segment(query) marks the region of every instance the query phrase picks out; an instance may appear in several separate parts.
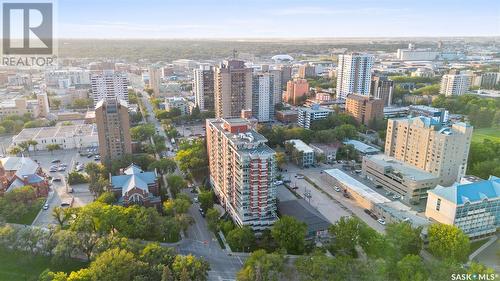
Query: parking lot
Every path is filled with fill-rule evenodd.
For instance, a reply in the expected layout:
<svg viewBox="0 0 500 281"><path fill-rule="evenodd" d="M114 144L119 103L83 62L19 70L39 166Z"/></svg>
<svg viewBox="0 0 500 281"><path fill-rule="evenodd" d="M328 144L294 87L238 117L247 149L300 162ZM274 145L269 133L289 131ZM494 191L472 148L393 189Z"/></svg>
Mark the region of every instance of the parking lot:
<svg viewBox="0 0 500 281"><path fill-rule="evenodd" d="M198 137L205 136L204 123L200 123L198 124L193 124L176 126L176 128L182 138L183 137L187 138L190 137Z"/></svg>
<svg viewBox="0 0 500 281"><path fill-rule="evenodd" d="M95 162L94 157L88 158L85 156L80 156L77 150L73 149L74 150L59 150L52 153L45 151L30 152L30 157L39 163L46 174L50 176L54 179L50 187L49 197L47 198L48 210L42 210L34 220L33 225L42 226L46 226L50 224L55 224L56 222L52 216L53 209L60 206L64 203L68 203L74 207L78 207L83 206L93 201L93 196L90 192L87 184L80 184L69 187L66 183L68 173L72 171L76 166L77 162L84 165L89 162ZM63 171L50 172L51 166L61 167L64 163L68 167ZM61 161L57 163L51 163L55 160Z"/></svg>

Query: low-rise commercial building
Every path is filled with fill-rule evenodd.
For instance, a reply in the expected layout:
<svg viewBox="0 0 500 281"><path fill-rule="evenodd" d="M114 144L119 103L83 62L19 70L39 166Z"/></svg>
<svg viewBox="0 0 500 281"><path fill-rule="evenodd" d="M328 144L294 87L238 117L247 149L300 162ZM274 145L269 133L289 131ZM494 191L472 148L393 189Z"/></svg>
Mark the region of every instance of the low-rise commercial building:
<svg viewBox="0 0 500 281"><path fill-rule="evenodd" d="M436 108L428 106L422 105L410 105L408 108L408 114L414 117L421 116L423 116L431 118L440 123L446 123L448 120L448 111L444 108Z"/></svg>
<svg viewBox="0 0 500 281"><path fill-rule="evenodd" d="M166 97L163 105L160 105L160 109L163 109L169 111L173 109L174 108L179 109L181 113L181 115L188 115L189 113L189 106L188 102L185 98L181 97Z"/></svg>
<svg viewBox="0 0 500 281"><path fill-rule="evenodd" d="M348 140L343 142L346 145L352 145L357 152L362 155L372 155L380 153L380 149L377 148L364 143L357 140Z"/></svg>
<svg viewBox="0 0 500 281"><path fill-rule="evenodd" d="M294 110L279 110L281 111L276 111L276 119L281 122L286 124L295 123L297 122L298 118L298 112Z"/></svg>
<svg viewBox="0 0 500 281"><path fill-rule="evenodd" d="M411 166L395 159L381 154L376 155L364 156L362 163L362 175L372 181L376 184L385 188L396 194L400 195L402 200L406 202L417 203L421 200L427 198L427 190L434 188L439 182L439 177L427 172Z"/></svg>
<svg viewBox="0 0 500 281"><path fill-rule="evenodd" d="M471 238L477 238L492 235L500 228L500 178L492 176L487 180L480 181L464 184L456 183L449 187L438 186L434 189L428 191L428 196L425 214L428 217L443 224L454 225L458 227Z"/></svg>
<svg viewBox="0 0 500 281"><path fill-rule="evenodd" d="M341 189L341 190L346 196L351 197L362 207L368 209L373 209L376 204L386 203L391 201L385 197L381 195L369 187L358 181L339 169L329 169L324 171L323 176L322 176L325 180L333 185L332 188L337 187Z"/></svg>
<svg viewBox="0 0 500 281"><path fill-rule="evenodd" d="M297 139L287 140L286 145L287 150L290 154L289 153L290 160L300 167L305 168L309 167L315 163L315 154L313 149L301 140Z"/></svg>
<svg viewBox="0 0 500 281"><path fill-rule="evenodd" d="M63 149L69 149L91 147L96 147L99 143L97 129L95 124L81 124L77 125L60 125L53 127L25 128L18 135L13 138L12 145L18 145L23 142L33 140L37 142L37 146L30 146L28 150L46 150L48 144L58 144Z"/></svg>
<svg viewBox="0 0 500 281"><path fill-rule="evenodd" d="M319 120L325 119L334 111L327 108L320 107L319 105L315 104L311 107L299 107L298 109L298 113L297 124L301 127L308 129L309 129L311 125L314 121Z"/></svg>

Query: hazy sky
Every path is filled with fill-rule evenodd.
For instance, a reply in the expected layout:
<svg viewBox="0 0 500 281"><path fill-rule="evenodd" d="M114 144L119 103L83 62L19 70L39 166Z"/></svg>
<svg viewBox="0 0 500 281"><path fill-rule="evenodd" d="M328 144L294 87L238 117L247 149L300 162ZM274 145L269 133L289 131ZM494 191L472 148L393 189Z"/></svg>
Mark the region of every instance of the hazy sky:
<svg viewBox="0 0 500 281"><path fill-rule="evenodd" d="M372 0L232 0L84 0L57 0L59 37L72 38L178 38L307 37L378 37L403 36L500 36L500 0Z"/></svg>

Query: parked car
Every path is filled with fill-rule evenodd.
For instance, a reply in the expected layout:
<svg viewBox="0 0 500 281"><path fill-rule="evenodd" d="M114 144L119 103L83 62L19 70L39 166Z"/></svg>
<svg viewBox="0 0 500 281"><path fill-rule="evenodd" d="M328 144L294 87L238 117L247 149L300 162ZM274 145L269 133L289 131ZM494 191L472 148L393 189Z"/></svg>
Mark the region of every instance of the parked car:
<svg viewBox="0 0 500 281"><path fill-rule="evenodd" d="M374 220L378 220L378 218L375 214L371 213L370 215Z"/></svg>
<svg viewBox="0 0 500 281"><path fill-rule="evenodd" d="M193 200L195 203L198 203L199 199L198 201L198 197L194 197Z"/></svg>
<svg viewBox="0 0 500 281"><path fill-rule="evenodd" d="M336 192L340 192L341 190L339 187L335 186L334 189Z"/></svg>
<svg viewBox="0 0 500 281"><path fill-rule="evenodd" d="M368 209L364 209L364 212L369 215L371 214L371 211Z"/></svg>
<svg viewBox="0 0 500 281"><path fill-rule="evenodd" d="M58 159L55 159L50 162L52 163L59 163L62 161Z"/></svg>
<svg viewBox="0 0 500 281"><path fill-rule="evenodd" d="M377 220L381 225L385 225L386 223L384 219L379 219Z"/></svg>
<svg viewBox="0 0 500 281"><path fill-rule="evenodd" d="M53 177L52 182L61 182L62 181L61 178L54 178Z"/></svg>
<svg viewBox="0 0 500 281"><path fill-rule="evenodd" d="M199 211L202 217L205 217L205 213L202 208L199 208Z"/></svg>
<svg viewBox="0 0 500 281"><path fill-rule="evenodd" d="M49 208L49 204L47 203L45 203L42 208L44 210L48 210Z"/></svg>
<svg viewBox="0 0 500 281"><path fill-rule="evenodd" d="M304 176L300 175L296 175L296 178L299 179L304 179Z"/></svg>
<svg viewBox="0 0 500 281"><path fill-rule="evenodd" d="M283 181L279 180L277 181L275 181L274 184L277 185L282 185L283 183Z"/></svg>
<svg viewBox="0 0 500 281"><path fill-rule="evenodd" d="M58 168L57 171L65 171L66 169L66 167L64 166L62 166Z"/></svg>
<svg viewBox="0 0 500 281"><path fill-rule="evenodd" d="M70 205L70 204L66 202L62 202L64 203L61 203L61 207L69 207Z"/></svg>
<svg viewBox="0 0 500 281"><path fill-rule="evenodd" d="M344 192L343 195L345 198L350 198L349 194L346 192Z"/></svg>

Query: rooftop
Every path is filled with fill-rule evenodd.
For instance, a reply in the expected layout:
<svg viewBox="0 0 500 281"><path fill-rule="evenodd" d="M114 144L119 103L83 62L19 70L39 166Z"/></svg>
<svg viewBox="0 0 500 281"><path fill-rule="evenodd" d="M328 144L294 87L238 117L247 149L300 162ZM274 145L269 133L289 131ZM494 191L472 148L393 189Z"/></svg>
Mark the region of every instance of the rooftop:
<svg viewBox="0 0 500 281"><path fill-rule="evenodd" d="M40 166L29 157L5 157L0 159L2 165L6 171L16 171L15 175L20 178L31 175L35 174L39 167Z"/></svg>
<svg viewBox="0 0 500 281"><path fill-rule="evenodd" d="M316 106L313 105L313 107L298 107L299 111L302 111L310 113L327 112L335 112L332 110L324 107Z"/></svg>
<svg viewBox="0 0 500 281"><path fill-rule="evenodd" d="M387 156L383 154L379 154L375 155L365 156L369 160L376 163L381 166L393 168L392 169L394 173L400 173L402 177L411 179L419 181L424 180L429 180L436 179L437 176L425 171L419 169L402 162L392 157Z"/></svg>
<svg viewBox="0 0 500 281"><path fill-rule="evenodd" d="M122 189L122 195L123 197L126 193L134 188L138 188L145 191L147 193L149 193L148 185L155 183L156 179L156 172L145 172L139 167L132 163L128 168L125 169L123 175L113 176L111 178L111 184L114 189Z"/></svg>
<svg viewBox="0 0 500 281"><path fill-rule="evenodd" d="M287 215L293 217L302 222L306 223L308 232L312 232L323 231L329 228L331 224L326 218L303 199L298 199L296 200L290 200L282 202L279 202L278 207L281 215Z"/></svg>
<svg viewBox="0 0 500 281"><path fill-rule="evenodd" d="M29 140L33 140L49 138L69 138L77 136L97 136L97 129L95 124L80 124L78 125L60 125L53 127L47 127L31 128L23 129L18 135L13 138L13 143L18 143Z"/></svg>
<svg viewBox="0 0 500 281"><path fill-rule="evenodd" d="M344 144L349 145L349 144L354 146L355 149L364 154L369 154L376 153L380 152L380 149L374 147L364 143L357 140L347 140L349 141L345 141Z"/></svg>
<svg viewBox="0 0 500 281"><path fill-rule="evenodd" d="M288 142L293 144L295 148L296 149L305 153L313 153L314 151L312 148L301 140L299 139L290 139L292 140L288 140Z"/></svg>
<svg viewBox="0 0 500 281"><path fill-rule="evenodd" d="M500 177L491 176L488 180L479 181L471 183L465 184L460 184L456 183L449 187L444 187L439 185L434 189L427 192L432 193L458 205L461 205L467 203L473 203L480 202L484 200L492 200L499 199L500 195Z"/></svg>
<svg viewBox="0 0 500 281"><path fill-rule="evenodd" d="M369 200L375 204L391 202L390 200L383 196L378 193L369 187L360 182L338 169L329 169L324 171L325 173L335 178L363 197Z"/></svg>

